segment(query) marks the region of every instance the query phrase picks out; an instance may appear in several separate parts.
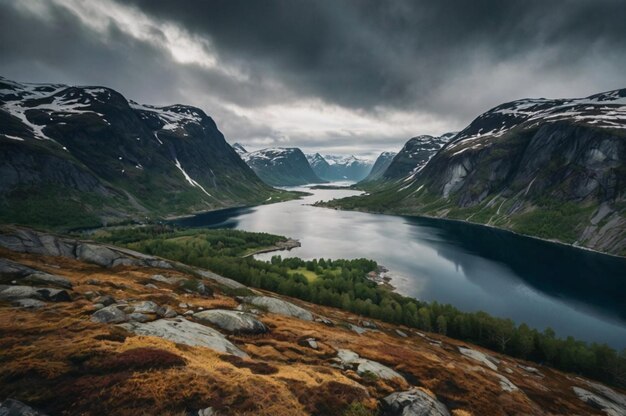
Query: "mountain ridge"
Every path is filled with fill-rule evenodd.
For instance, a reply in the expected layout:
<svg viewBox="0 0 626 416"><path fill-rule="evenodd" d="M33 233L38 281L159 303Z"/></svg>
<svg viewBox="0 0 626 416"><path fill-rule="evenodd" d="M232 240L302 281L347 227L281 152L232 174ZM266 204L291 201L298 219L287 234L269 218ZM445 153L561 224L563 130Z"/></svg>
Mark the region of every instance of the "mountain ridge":
<svg viewBox="0 0 626 416"><path fill-rule="evenodd" d="M1 221L55 227L94 226L115 222L184 214L226 207L263 202L271 196L279 200L281 192L264 185L226 142L213 119L198 108L179 104L161 107L137 104L110 88L95 86L78 87L59 84L27 84L0 78L0 137L1 149L0 170L4 179L0 188Z"/></svg>
<svg viewBox="0 0 626 416"><path fill-rule="evenodd" d="M522 234L584 247L611 254L626 255L626 88L592 95L582 99L558 99L518 100L499 105L480 115L432 157L418 173L376 190L369 195L329 203L330 206L454 219L474 222L511 230Z"/></svg>

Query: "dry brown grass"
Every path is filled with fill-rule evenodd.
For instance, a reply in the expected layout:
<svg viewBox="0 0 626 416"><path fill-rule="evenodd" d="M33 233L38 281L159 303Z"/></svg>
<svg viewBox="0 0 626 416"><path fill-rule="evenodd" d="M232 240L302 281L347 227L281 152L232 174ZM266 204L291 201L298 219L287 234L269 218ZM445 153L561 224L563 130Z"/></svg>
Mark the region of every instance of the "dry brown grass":
<svg viewBox="0 0 626 416"><path fill-rule="evenodd" d="M376 409L377 398L413 385L420 387L446 404L454 416L552 413L557 414L601 414L576 398L571 388L573 382L560 372L542 368L545 378L530 376L515 366L519 361L487 352L507 361L501 365L512 369L514 374L502 373L522 390L513 394L503 392L494 373L458 353L459 342L434 334L426 335L442 342L441 347L433 345L410 329L402 327L408 338L401 338L394 333L395 326L378 322L379 331L359 335L340 326L333 327L272 314L263 315L261 319L270 329L270 333L258 336L228 336L231 340L250 355L249 360L226 356L204 348L179 345L154 337L136 336L116 326L91 323L89 319L94 307L84 294L90 291L128 301L151 300L183 312L177 305L181 302L205 308L235 308L239 302L215 289L215 297L205 297L186 293L173 286L156 283L158 289L146 288L145 283L152 274L163 274L163 270L122 267L110 270L72 260L12 253L0 250L0 254L48 272L66 276L74 283L73 302L49 304L37 312L0 305L0 399L12 397L41 408L51 414L124 415L148 414L181 415L190 410L214 406L223 414L244 415L340 415L353 403L361 403L363 409ZM332 366L338 348L347 348L366 358L380 362L403 374L408 382L364 379L352 371L343 371ZM357 321L356 317L344 311L293 301L336 322ZM303 341L315 337L320 348L313 350ZM180 272L167 271L168 275L191 278Z"/></svg>

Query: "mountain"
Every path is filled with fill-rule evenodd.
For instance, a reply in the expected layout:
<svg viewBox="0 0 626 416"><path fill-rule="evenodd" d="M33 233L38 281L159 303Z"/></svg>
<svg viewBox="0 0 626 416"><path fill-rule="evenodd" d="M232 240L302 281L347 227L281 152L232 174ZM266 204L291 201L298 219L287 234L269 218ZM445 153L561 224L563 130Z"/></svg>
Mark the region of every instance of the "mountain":
<svg viewBox="0 0 626 416"><path fill-rule="evenodd" d="M626 255L626 88L577 99L524 99L502 104L479 116L445 146L413 177L362 198L353 198L336 203L337 206L441 217L481 223L511 230L524 234L581 246L613 254Z"/></svg>
<svg viewBox="0 0 626 416"><path fill-rule="evenodd" d="M321 183L326 182L319 178L312 169L303 152L297 148L269 148L243 154L242 157L245 161L264 182L273 186L294 186L312 183Z"/></svg>
<svg viewBox="0 0 626 416"><path fill-rule="evenodd" d="M318 177L323 178L328 178L330 175L330 165L324 158L320 153L316 153L314 154L307 154L306 157L311 167Z"/></svg>
<svg viewBox="0 0 626 416"><path fill-rule="evenodd" d="M321 155L317 153L312 155L307 155L308 160L316 174L321 178L330 181L343 181L341 180L359 181L365 178L369 173L372 167L372 161L356 157L352 155L347 156L339 155Z"/></svg>
<svg viewBox="0 0 626 416"><path fill-rule="evenodd" d="M622 389L610 387L587 378L508 356L436 333L375 320L364 320L362 315L261 291L207 270L120 247L20 229L0 228L0 317L2 364L0 383L0 414L5 415L201 415L383 415L623 415L626 411L626 397ZM553 339L537 347L554 354L561 346L575 343ZM582 367L593 357L579 353L568 360ZM461 321L466 327L487 325L489 321ZM607 354L603 346L596 346L598 357ZM577 344L570 346L573 355L579 351Z"/></svg>
<svg viewBox="0 0 626 416"><path fill-rule="evenodd" d="M381 177L383 180L394 180L403 179L420 171L434 155L439 150L454 137L455 133L447 133L439 137L427 135L421 135L410 139L407 142L394 158Z"/></svg>
<svg viewBox="0 0 626 416"><path fill-rule="evenodd" d="M112 89L101 87L77 87L58 84L26 84L0 79L0 221L55 227L97 226L104 223L184 214L238 205L259 203L284 194L264 184L227 143L213 120L198 108L182 105L159 107L134 103Z"/></svg>
<svg viewBox="0 0 626 416"><path fill-rule="evenodd" d="M232 148L241 156L249 152L240 144L238 143L236 143L232 145Z"/></svg>
<svg viewBox="0 0 626 416"><path fill-rule="evenodd" d="M392 162L397 153L393 152L382 152L378 157L375 162L370 172L366 178L360 182L363 183L375 181L379 179L383 176L385 172Z"/></svg>

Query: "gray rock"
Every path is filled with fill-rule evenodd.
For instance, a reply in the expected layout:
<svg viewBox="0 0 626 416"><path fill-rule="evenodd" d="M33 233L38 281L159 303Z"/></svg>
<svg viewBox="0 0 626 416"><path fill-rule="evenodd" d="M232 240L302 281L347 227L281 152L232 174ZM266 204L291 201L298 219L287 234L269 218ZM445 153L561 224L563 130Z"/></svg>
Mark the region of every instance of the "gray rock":
<svg viewBox="0 0 626 416"><path fill-rule="evenodd" d="M367 320L363 320L362 323L362 325L364 328L375 329L377 328L376 324L372 322Z"/></svg>
<svg viewBox="0 0 626 416"><path fill-rule="evenodd" d="M39 300L25 298L27 299L19 299L13 302L14 305L22 308L31 309L36 309L45 306L45 303Z"/></svg>
<svg viewBox="0 0 626 416"><path fill-rule="evenodd" d="M314 316L308 311L300 307L288 302L275 298L263 296L255 296L253 297L246 297L244 300L245 302L265 309L269 312L298 318L303 320L312 321Z"/></svg>
<svg viewBox="0 0 626 416"><path fill-rule="evenodd" d="M190 316L194 315L194 312L191 310L189 310L185 312L184 311L183 316Z"/></svg>
<svg viewBox="0 0 626 416"><path fill-rule="evenodd" d="M268 332L268 328L253 315L245 312L219 309L214 309L195 313L194 318L203 323L207 323L215 325L222 329L235 333L252 334L260 334Z"/></svg>
<svg viewBox="0 0 626 416"><path fill-rule="evenodd" d="M162 317L169 318L173 318L177 316L178 315L176 311L168 306L162 310Z"/></svg>
<svg viewBox="0 0 626 416"><path fill-rule="evenodd" d="M82 243L77 245L77 259L82 261L96 264L105 267L112 267L115 261L120 259L120 254L106 247L94 244L86 243Z"/></svg>
<svg viewBox="0 0 626 416"><path fill-rule="evenodd" d="M402 416L450 416L450 414L445 406L440 402L423 391L417 388L413 388L406 391L393 393L382 400L383 404L391 414Z"/></svg>
<svg viewBox="0 0 626 416"><path fill-rule="evenodd" d="M150 316L143 313L134 312L134 313L129 314L128 317L129 320L138 322L143 323L153 320Z"/></svg>
<svg viewBox="0 0 626 416"><path fill-rule="evenodd" d="M7 399L0 404L0 416L46 416L45 414L40 412L21 402L13 399Z"/></svg>
<svg viewBox="0 0 626 416"><path fill-rule="evenodd" d="M394 370L375 361L362 358L355 352L345 349L339 349L338 351L337 358L344 368L356 368L357 373L361 375L368 373L371 373L382 379L392 379L397 378L403 380L405 378Z"/></svg>
<svg viewBox="0 0 626 416"><path fill-rule="evenodd" d="M180 278L168 277L158 274L150 276L150 279L155 281L172 285L178 284L180 282L185 279Z"/></svg>
<svg viewBox="0 0 626 416"><path fill-rule="evenodd" d="M202 409L195 411L189 412L188 411L187 416L218 416L218 413L211 407L207 407L209 408Z"/></svg>
<svg viewBox="0 0 626 416"><path fill-rule="evenodd" d="M572 389L579 399L587 403L592 407L601 409L609 416L622 416L626 415L626 405L618 403L610 399L603 395L600 395L579 387L574 386Z"/></svg>
<svg viewBox="0 0 626 416"><path fill-rule="evenodd" d="M29 298L47 301L60 302L67 301L71 301L71 298L67 291L59 289L47 288L40 288L28 286L18 286L0 285L0 300L16 300L25 298Z"/></svg>
<svg viewBox="0 0 626 416"><path fill-rule="evenodd" d="M139 335L150 336L154 336L169 340L173 342L193 346L199 346L208 348L223 353L227 353L242 357L249 357L246 353L242 351L229 341L219 332L209 327L182 319L176 318L174 319L161 319L147 323L130 322L119 326Z"/></svg>
<svg viewBox="0 0 626 416"><path fill-rule="evenodd" d="M105 305L100 303L96 303L92 305L94 310L99 310L105 307Z"/></svg>
<svg viewBox="0 0 626 416"><path fill-rule="evenodd" d="M464 355L485 365L491 369L495 371L498 369L496 365L500 361L486 354L479 351L464 347L458 347L460 352Z"/></svg>
<svg viewBox="0 0 626 416"><path fill-rule="evenodd" d="M362 327L351 324L349 324L349 328L353 331L360 335L368 331L367 330L367 329Z"/></svg>
<svg viewBox="0 0 626 416"><path fill-rule="evenodd" d="M94 299L94 303L97 303L105 305L103 306L108 306L116 303L116 301L112 296L108 295L104 295L98 297Z"/></svg>
<svg viewBox="0 0 626 416"><path fill-rule="evenodd" d="M22 280L25 282L37 284L49 284L58 286L63 288L70 289L73 287L72 283L67 278L60 276L42 272L36 272L27 276Z"/></svg>
<svg viewBox="0 0 626 416"><path fill-rule="evenodd" d="M150 283L144 285L146 288L157 289L159 288L155 285L151 283Z"/></svg>
<svg viewBox="0 0 626 416"><path fill-rule="evenodd" d="M315 322L323 323L325 325L330 326L334 326L334 323L330 320L328 318L321 316L319 316L315 318Z"/></svg>
<svg viewBox="0 0 626 416"><path fill-rule="evenodd" d="M115 305L111 305L98 310L91 316L91 321L95 322L104 323L119 323L124 322L128 320L128 316L121 310Z"/></svg>
<svg viewBox="0 0 626 416"><path fill-rule="evenodd" d="M396 329L395 332L400 336L405 338L409 336L404 332L398 329Z"/></svg>
<svg viewBox="0 0 626 416"><path fill-rule="evenodd" d="M132 305L134 308L134 312L137 313L150 313L157 314L160 309L160 308L155 302L149 301L145 301L137 303L136 303Z"/></svg>
<svg viewBox="0 0 626 416"><path fill-rule="evenodd" d="M318 345L317 341L313 338L309 338L305 340L311 348L316 350L318 349Z"/></svg>
<svg viewBox="0 0 626 416"><path fill-rule="evenodd" d="M221 276L209 271L197 269L194 271L205 279L211 280L229 288L234 289L246 288L246 286L234 280Z"/></svg>

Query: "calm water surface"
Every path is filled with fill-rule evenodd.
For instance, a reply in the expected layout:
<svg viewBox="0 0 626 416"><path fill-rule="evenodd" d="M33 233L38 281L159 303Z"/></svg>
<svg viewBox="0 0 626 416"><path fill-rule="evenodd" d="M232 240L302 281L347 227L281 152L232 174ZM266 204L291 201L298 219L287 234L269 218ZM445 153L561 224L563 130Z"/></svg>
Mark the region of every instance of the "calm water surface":
<svg viewBox="0 0 626 416"><path fill-rule="evenodd" d="M203 214L177 221L182 225L195 227L231 228L280 234L300 240L303 246L280 255L306 258L372 258L389 269L393 284L400 293L422 300L449 303L465 311L483 310L495 316L508 317L539 329L550 326L561 336L571 335L582 340L604 342L620 349L626 347L626 260L519 236L490 228L450 221L331 210L309 206L314 202L359 194L351 190L312 190L313 195L300 200L256 207L231 209ZM277 253L266 253L256 258L267 259Z"/></svg>

